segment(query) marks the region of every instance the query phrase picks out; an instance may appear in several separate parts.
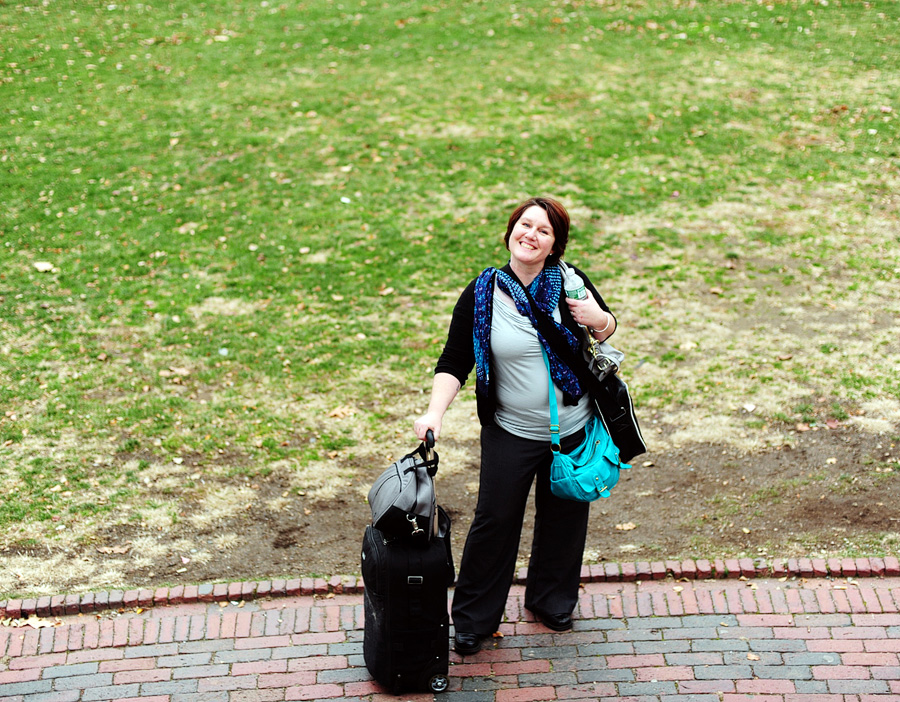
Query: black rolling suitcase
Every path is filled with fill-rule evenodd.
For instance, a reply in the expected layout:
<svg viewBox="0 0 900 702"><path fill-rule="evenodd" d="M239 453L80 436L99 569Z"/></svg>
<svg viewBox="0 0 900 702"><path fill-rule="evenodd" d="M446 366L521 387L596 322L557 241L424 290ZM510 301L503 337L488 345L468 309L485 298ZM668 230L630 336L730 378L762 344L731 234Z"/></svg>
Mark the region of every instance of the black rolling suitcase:
<svg viewBox="0 0 900 702"><path fill-rule="evenodd" d="M364 583L364 659L370 674L393 694L412 691L444 692L448 687L449 659L449 634L448 589L456 579L450 543L450 518L442 508L436 507L433 530L427 539L405 535L387 535L371 525L367 526L362 545L361 566Z"/></svg>

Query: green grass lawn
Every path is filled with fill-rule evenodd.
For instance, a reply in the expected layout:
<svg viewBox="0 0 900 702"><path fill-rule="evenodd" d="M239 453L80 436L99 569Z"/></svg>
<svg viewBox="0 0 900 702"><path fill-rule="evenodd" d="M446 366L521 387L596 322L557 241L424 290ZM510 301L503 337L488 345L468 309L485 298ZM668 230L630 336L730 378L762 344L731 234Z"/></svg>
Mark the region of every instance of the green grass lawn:
<svg viewBox="0 0 900 702"><path fill-rule="evenodd" d="M900 417L900 224L898 220L900 4L887 1L750 2L578 1L300 2L12 2L0 3L0 336L0 546L89 544L106 524L177 521L187 499L204 504L203 471L253 479L275 468L292 471L295 490L323 490L350 475L353 456L387 453L409 441L457 293L480 269L506 260L501 238L511 207L530 194L552 194L567 203L574 222L567 259L588 270L621 321L617 341L630 354L626 373L645 423L656 420L655 446L714 439L754 447L776 444L795 423L851 422L896 439ZM177 477L157 501L159 474Z"/></svg>

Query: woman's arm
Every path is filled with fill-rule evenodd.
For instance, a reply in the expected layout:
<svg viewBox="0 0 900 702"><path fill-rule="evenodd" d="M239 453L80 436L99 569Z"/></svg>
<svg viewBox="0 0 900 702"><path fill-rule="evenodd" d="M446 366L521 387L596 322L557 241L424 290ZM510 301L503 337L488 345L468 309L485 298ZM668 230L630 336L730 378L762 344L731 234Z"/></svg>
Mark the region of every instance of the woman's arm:
<svg viewBox="0 0 900 702"><path fill-rule="evenodd" d="M428 409L426 413L414 422L414 427L416 435L420 440L424 440L428 429L432 430L436 440L440 435L443 416L458 393L461 386L459 381L453 374L437 372L434 377L432 391Z"/></svg>
<svg viewBox="0 0 900 702"><path fill-rule="evenodd" d="M456 304L452 315L448 337L441 355L437 362L428 410L425 414L414 422L415 433L420 440L424 440L427 430L432 429L436 440L440 433L443 416L465 382L475 363L472 332L473 327L475 296L475 284L473 280L462 293Z"/></svg>
<svg viewBox="0 0 900 702"><path fill-rule="evenodd" d="M575 321L592 330L592 336L599 341L603 341L612 336L617 327L616 319L592 283L582 271L572 266L585 283L587 294L587 299L580 300L567 298L569 308Z"/></svg>
<svg viewBox="0 0 900 702"><path fill-rule="evenodd" d="M598 341L604 341L613 335L617 327L617 323L616 319L612 313L601 309L600 313L597 317L595 322L586 324L591 331L593 337Z"/></svg>

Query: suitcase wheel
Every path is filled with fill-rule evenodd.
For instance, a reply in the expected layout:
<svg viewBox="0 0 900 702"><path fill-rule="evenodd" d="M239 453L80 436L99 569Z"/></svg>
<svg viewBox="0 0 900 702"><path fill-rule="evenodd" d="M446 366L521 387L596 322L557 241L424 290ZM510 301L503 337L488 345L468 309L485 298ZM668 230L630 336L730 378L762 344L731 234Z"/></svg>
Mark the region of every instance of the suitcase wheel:
<svg viewBox="0 0 900 702"><path fill-rule="evenodd" d="M429 682L429 686L432 692L441 693L447 690L449 686L449 680L447 676L438 674L432 677Z"/></svg>

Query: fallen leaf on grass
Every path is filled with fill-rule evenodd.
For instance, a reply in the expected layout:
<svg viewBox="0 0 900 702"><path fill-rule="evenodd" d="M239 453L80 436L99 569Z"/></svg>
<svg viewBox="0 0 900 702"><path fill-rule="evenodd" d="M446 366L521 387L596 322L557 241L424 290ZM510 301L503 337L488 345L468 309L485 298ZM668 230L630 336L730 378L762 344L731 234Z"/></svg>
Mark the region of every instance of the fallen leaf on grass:
<svg viewBox="0 0 900 702"><path fill-rule="evenodd" d="M103 547L99 547L96 549L98 553L107 554L117 554L121 555L126 554L130 551L131 547L130 542L122 546Z"/></svg>
<svg viewBox="0 0 900 702"><path fill-rule="evenodd" d="M329 412L327 416L333 418L342 419L351 416L356 413L356 409L350 406L344 405L335 408Z"/></svg>
<svg viewBox="0 0 900 702"><path fill-rule="evenodd" d="M614 527L618 530L624 531L628 531L632 530L636 528L636 524L630 522L618 524Z"/></svg>
<svg viewBox="0 0 900 702"><path fill-rule="evenodd" d="M165 378L176 377L185 377L190 375L190 370L186 368L176 367L169 367L171 368L160 370L158 373L159 376Z"/></svg>
<svg viewBox="0 0 900 702"><path fill-rule="evenodd" d="M178 233L183 234L189 233L189 232L198 228L199 224L195 222L188 222L183 224L177 229Z"/></svg>

